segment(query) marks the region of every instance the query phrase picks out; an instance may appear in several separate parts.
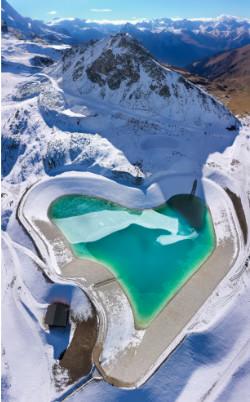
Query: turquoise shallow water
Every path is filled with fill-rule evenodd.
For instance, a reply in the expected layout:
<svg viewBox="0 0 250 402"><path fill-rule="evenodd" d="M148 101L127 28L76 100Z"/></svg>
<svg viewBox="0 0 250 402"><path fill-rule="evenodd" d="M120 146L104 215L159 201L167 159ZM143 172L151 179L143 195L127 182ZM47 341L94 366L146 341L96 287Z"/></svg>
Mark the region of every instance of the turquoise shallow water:
<svg viewBox="0 0 250 402"><path fill-rule="evenodd" d="M215 246L215 238L212 221L209 211L206 207L202 228L196 230L175 210L167 204L159 208L152 210L140 211L127 209L107 201L78 195L68 195L60 198L53 202L49 211L50 219L58 226L70 243L72 249L76 256L82 259L92 259L102 263L112 272L119 282L127 295L132 306L137 327L146 327L180 288L200 266L212 252Z"/></svg>

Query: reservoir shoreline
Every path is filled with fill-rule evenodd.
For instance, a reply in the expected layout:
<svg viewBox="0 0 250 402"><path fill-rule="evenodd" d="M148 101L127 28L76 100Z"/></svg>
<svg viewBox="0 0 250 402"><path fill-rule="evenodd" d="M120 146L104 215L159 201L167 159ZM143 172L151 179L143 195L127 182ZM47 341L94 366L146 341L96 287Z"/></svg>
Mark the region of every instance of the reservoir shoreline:
<svg viewBox="0 0 250 402"><path fill-rule="evenodd" d="M214 191L221 191L220 186L204 178L202 183L207 203L210 208L215 226L218 247L192 278L186 283L155 319L149 329L142 331L134 330L133 336L138 335L138 342L130 344L107 359L107 346L115 324L122 320L121 313L117 315L117 311L108 307L110 302L116 298L117 302L122 301L131 320L131 309L118 283L113 281L101 285L96 289L93 285L93 278L98 283L113 277L99 264L95 264L93 270L93 263L88 261L92 284L82 277L76 264L76 277L70 276L66 265L74 267L74 262L62 262L53 248L51 238L60 239L60 233L53 228L44 212L50 203L59 196L68 193L89 194L89 178L92 183L92 195L98 194L105 195L116 188L115 195L118 195L121 185L91 174L83 175L64 175L55 179L43 180L30 189L22 199L18 213L19 219L26 228L37 245L48 267L47 274L55 281L67 281L81 287L89 296L94 303L99 317L99 329L98 338L93 355L96 366L106 380L116 386L128 388L135 388L143 384L172 352L186 335L191 322L195 319L195 315L232 267L237 259L239 242L236 227L233 221L233 212L228 211L228 205L223 192L221 197L210 202ZM125 203L136 206L144 204L148 207L157 207L163 203L158 191L150 187L146 195L140 190L123 186ZM223 220L218 220L218 211L223 213ZM114 337L113 342L116 348L118 340ZM209 283L204 284L204 274ZM67 244L63 244L64 250L68 249ZM194 288L196 293L194 297Z"/></svg>

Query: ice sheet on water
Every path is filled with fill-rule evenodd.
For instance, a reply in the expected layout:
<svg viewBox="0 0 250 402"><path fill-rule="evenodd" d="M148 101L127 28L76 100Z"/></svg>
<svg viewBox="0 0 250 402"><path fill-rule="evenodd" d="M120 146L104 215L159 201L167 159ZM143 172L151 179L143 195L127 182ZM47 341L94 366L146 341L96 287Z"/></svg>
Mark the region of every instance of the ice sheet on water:
<svg viewBox="0 0 250 402"><path fill-rule="evenodd" d="M153 210L146 210L140 213L131 213L127 211L105 211L93 212L83 215L60 219L56 219L54 220L58 227L62 230L68 241L72 244L83 242L90 242L98 240L113 233L126 228L133 224L137 224L146 228L153 229L162 229L176 235L178 231L179 223L178 219L173 217L163 215Z"/></svg>

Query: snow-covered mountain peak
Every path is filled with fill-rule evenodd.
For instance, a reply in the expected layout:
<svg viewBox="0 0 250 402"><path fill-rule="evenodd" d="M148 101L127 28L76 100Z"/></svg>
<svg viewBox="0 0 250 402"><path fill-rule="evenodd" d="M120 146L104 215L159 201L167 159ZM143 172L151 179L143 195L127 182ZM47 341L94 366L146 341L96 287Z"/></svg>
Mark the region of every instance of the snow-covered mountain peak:
<svg viewBox="0 0 250 402"><path fill-rule="evenodd" d="M134 39L128 34L124 33L120 33L96 42L90 42L89 44L73 48L66 51L62 60L63 73L72 74L72 80L76 82L84 79L84 71L89 81L102 88L106 85L111 90L119 89L124 81L128 87L140 80L141 66L145 69L150 76L153 76L150 67L157 69L163 69L152 58L149 52L145 49Z"/></svg>
<svg viewBox="0 0 250 402"><path fill-rule="evenodd" d="M163 66L153 58L147 50L128 34L120 33L101 40L66 50L61 60L49 71L57 81L64 93L95 101L122 107L140 113L175 121L185 121L190 119L194 122L214 122L218 120L220 124L227 125L235 124L235 119L227 109L213 98L185 79L179 74Z"/></svg>

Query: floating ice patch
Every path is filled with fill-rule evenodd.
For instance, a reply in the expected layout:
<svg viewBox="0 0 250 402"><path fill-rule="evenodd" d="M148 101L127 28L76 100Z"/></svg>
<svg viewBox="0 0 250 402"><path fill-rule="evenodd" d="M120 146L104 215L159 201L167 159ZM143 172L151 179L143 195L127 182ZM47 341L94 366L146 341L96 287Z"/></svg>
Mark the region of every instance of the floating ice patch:
<svg viewBox="0 0 250 402"><path fill-rule="evenodd" d="M184 240L193 239L197 237L198 237L198 232L194 231L189 234L185 235L175 235L177 234L162 235L157 238L157 242L164 246L168 245Z"/></svg>

